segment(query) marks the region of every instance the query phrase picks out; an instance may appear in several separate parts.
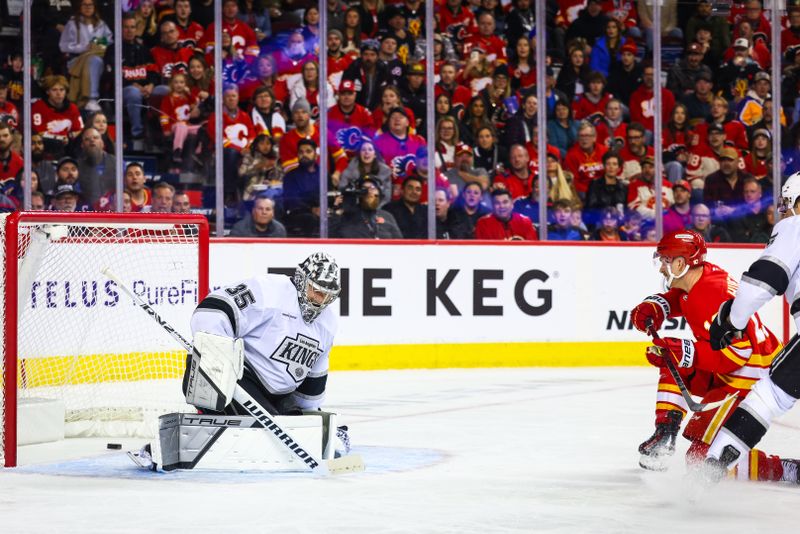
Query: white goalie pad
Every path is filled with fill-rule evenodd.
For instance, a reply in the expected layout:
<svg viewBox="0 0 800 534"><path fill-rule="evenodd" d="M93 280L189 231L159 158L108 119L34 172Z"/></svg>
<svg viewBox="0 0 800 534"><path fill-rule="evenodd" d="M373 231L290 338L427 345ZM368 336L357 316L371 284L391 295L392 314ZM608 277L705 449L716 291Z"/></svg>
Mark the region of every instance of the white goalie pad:
<svg viewBox="0 0 800 534"><path fill-rule="evenodd" d="M159 418L159 438L151 444L152 462L161 470L183 469L253 471L308 471L307 465L272 436L255 418L248 416L216 416L189 414L167 414ZM275 421L291 434L300 446L316 457L325 459L332 458L334 453L333 446L336 430L336 414L330 414L329 424L323 424L323 418L317 415L291 416L274 416ZM327 435L322 431L327 426Z"/></svg>
<svg viewBox="0 0 800 534"><path fill-rule="evenodd" d="M200 408L222 411L232 400L237 381L242 378L243 370L244 349L242 340L198 331L194 336L194 352L189 363L188 376L186 388L186 397L187 403Z"/></svg>

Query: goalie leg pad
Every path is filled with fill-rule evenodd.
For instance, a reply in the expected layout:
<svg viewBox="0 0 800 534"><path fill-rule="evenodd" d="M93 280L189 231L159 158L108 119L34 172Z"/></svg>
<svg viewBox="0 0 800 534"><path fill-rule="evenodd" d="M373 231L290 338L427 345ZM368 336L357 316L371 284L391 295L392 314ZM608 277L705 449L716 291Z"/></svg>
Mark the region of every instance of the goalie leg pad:
<svg viewBox="0 0 800 534"><path fill-rule="evenodd" d="M242 378L244 362L244 350L242 340L197 331L194 337L194 349L187 359L187 366L183 383L183 389L188 403L199 408L221 412L232 400L237 381Z"/></svg>

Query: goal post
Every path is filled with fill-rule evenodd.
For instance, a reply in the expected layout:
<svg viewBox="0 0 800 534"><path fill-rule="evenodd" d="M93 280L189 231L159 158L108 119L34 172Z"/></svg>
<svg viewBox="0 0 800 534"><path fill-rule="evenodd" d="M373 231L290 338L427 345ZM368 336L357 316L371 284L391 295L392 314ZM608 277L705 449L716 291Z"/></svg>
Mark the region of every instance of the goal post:
<svg viewBox="0 0 800 534"><path fill-rule="evenodd" d="M100 272L107 267L188 338L191 313L208 291L208 224L204 216L148 213L97 213L17 212L0 215L0 247L2 278L0 317L3 332L0 413L0 460L7 468L17 465L17 446L52 439L42 422L63 419L63 428L55 429L58 436L150 436L157 427L157 416L171 411L188 411L180 387L187 352Z"/></svg>

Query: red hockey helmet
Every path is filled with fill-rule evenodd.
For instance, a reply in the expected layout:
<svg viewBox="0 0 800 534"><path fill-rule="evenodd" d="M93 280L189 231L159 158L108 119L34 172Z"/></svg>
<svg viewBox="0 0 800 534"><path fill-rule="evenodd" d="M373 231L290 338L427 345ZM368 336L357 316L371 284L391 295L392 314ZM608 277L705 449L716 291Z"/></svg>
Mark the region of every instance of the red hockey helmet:
<svg viewBox="0 0 800 534"><path fill-rule="evenodd" d="M671 259L682 256L690 267L701 265L705 262L705 258L707 253L707 248L703 237L698 233L692 230L679 230L664 235L657 245L656 257L667 258Z"/></svg>

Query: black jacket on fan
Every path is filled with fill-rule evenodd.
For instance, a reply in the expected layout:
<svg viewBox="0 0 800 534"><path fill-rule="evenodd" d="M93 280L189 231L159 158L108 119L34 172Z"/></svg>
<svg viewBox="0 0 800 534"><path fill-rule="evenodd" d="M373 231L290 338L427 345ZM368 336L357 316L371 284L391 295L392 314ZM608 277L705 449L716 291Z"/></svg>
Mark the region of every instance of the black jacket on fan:
<svg viewBox="0 0 800 534"><path fill-rule="evenodd" d="M149 49L137 42L124 42L122 49L122 79L123 87L137 83L141 85L158 84L160 79L157 69ZM106 51L104 61L105 65L104 84L109 83L113 88L115 44L111 44Z"/></svg>

